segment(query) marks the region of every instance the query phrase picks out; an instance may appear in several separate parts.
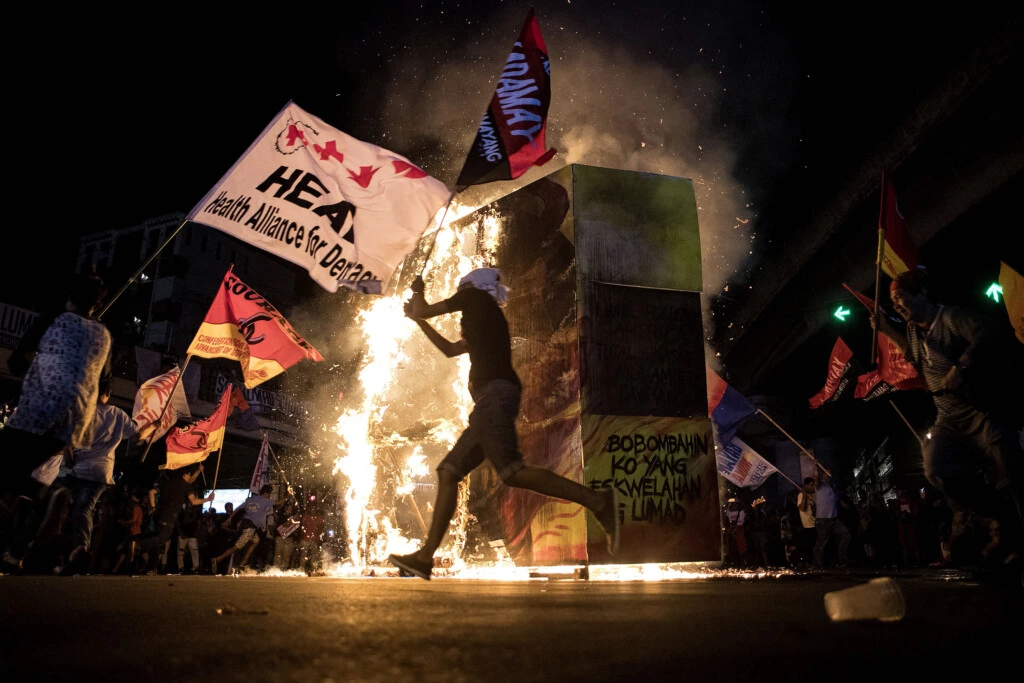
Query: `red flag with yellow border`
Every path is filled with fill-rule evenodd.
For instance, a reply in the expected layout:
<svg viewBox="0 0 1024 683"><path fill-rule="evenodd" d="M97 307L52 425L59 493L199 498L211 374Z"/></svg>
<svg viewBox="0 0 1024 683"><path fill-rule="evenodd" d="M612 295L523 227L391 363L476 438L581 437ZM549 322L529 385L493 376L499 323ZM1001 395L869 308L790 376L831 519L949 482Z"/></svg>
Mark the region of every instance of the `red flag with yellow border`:
<svg viewBox="0 0 1024 683"><path fill-rule="evenodd" d="M229 267L216 296L186 353L205 358L226 358L240 361L246 388L250 389L279 374L304 358L316 361L323 361L321 354L297 333L283 316L264 298L240 280Z"/></svg>
<svg viewBox="0 0 1024 683"><path fill-rule="evenodd" d="M204 460L212 453L221 449L223 445L227 418L232 409L231 394L232 385L228 384L217 407L209 417L182 428L174 428L168 434L165 441L167 454L166 464L160 466L160 469L178 469Z"/></svg>
<svg viewBox="0 0 1024 683"><path fill-rule="evenodd" d="M883 173L879 222L879 230L882 236L881 269L893 278L918 266L917 249L906 227L904 218L898 206L894 184L889 176Z"/></svg>

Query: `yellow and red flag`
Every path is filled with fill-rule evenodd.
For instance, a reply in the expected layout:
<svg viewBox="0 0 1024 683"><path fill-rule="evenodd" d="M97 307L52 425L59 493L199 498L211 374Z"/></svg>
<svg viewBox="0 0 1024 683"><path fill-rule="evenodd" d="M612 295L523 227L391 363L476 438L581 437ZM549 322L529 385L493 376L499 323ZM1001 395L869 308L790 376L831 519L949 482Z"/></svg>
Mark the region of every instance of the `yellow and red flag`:
<svg viewBox="0 0 1024 683"><path fill-rule="evenodd" d="M916 267L918 263L917 249L906 227L904 218L899 209L894 186L890 177L883 172L879 221L881 260L881 268L888 275L893 278Z"/></svg>
<svg viewBox="0 0 1024 683"><path fill-rule="evenodd" d="M1017 339L1024 344L1024 277L1005 262L1001 262L1000 270L998 279L1011 324L1014 328Z"/></svg>
<svg viewBox="0 0 1024 683"><path fill-rule="evenodd" d="M234 359L240 362L246 388L250 389L279 374L304 358L316 361L323 361L321 354L295 331L284 317L264 298L241 281L229 267L216 296L186 353L205 358L223 358Z"/></svg>
<svg viewBox="0 0 1024 683"><path fill-rule="evenodd" d="M160 466L160 469L178 469L204 460L212 453L221 449L223 445L227 418L232 409L231 394L232 385L228 384L217 407L209 417L182 428L175 428L170 431L165 439L166 447L166 464Z"/></svg>

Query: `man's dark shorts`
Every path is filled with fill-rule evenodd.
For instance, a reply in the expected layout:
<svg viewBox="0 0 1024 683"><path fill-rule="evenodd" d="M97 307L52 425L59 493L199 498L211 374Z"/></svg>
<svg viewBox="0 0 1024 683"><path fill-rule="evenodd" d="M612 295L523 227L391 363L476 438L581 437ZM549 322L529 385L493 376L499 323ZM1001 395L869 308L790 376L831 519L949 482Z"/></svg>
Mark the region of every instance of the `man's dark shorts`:
<svg viewBox="0 0 1024 683"><path fill-rule="evenodd" d="M448 470L463 479L486 459L490 461L503 481L522 469L524 465L515 430L515 421L520 409L521 388L514 382L499 379L490 381L473 395L474 407L469 417L469 424L449 453L438 466L439 470Z"/></svg>

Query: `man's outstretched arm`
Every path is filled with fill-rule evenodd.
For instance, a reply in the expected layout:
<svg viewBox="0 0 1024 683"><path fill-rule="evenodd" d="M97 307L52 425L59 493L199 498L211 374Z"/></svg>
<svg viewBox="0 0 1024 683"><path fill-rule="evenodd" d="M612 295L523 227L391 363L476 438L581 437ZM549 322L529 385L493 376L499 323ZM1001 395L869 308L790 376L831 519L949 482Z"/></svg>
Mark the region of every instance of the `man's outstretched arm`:
<svg viewBox="0 0 1024 683"><path fill-rule="evenodd" d="M448 357L454 357L467 352L467 347L464 340L460 340L456 342L451 342L445 338L439 333L428 323L422 319L413 318L429 339L438 349Z"/></svg>

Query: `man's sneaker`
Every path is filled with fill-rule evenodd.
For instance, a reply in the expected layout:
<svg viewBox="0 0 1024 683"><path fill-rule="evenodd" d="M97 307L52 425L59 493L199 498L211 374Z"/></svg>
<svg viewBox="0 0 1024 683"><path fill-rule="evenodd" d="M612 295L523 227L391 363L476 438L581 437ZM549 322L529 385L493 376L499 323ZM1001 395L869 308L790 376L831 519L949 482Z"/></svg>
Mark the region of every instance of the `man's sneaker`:
<svg viewBox="0 0 1024 683"><path fill-rule="evenodd" d="M613 556L618 553L620 541L620 520L618 507L617 492L614 486L606 490L606 498L605 505L600 514L596 516L606 534L607 546L608 553Z"/></svg>
<svg viewBox="0 0 1024 683"><path fill-rule="evenodd" d="M426 580L430 580L433 565L433 561L427 562L423 562L411 554L402 556L392 554L388 556L388 561L399 569L403 575L412 575Z"/></svg>

